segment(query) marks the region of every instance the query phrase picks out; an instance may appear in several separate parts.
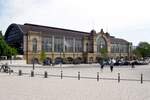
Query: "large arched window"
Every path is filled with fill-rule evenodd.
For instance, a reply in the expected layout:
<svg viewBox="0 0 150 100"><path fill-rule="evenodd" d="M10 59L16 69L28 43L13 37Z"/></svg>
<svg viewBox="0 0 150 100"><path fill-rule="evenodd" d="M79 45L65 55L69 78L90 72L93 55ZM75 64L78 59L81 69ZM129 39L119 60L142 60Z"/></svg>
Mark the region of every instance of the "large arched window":
<svg viewBox="0 0 150 100"><path fill-rule="evenodd" d="M37 52L37 39L35 38L33 39L32 40L32 48L33 52Z"/></svg>
<svg viewBox="0 0 150 100"><path fill-rule="evenodd" d="M107 48L107 45L105 40L102 36L98 35L100 36L97 36L96 40L97 46L97 52L101 52L99 51L103 48Z"/></svg>

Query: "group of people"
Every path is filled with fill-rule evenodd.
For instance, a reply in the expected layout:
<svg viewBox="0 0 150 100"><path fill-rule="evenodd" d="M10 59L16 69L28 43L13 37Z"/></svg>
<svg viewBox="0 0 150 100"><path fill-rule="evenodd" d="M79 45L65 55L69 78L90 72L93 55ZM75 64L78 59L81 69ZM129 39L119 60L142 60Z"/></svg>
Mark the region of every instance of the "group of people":
<svg viewBox="0 0 150 100"><path fill-rule="evenodd" d="M115 61L115 60L111 58L109 62L110 68L111 73L113 70L114 65ZM100 63L101 68L102 72L105 65L106 64L104 60L101 60Z"/></svg>
<svg viewBox="0 0 150 100"><path fill-rule="evenodd" d="M110 71L113 72L114 64L116 63L115 59L111 58L108 63L109 63L110 67ZM105 62L102 58L102 60L100 60L100 64L101 70L102 72L104 67L106 64L106 60ZM132 61L129 63L131 64L131 68L135 68L135 63L136 62Z"/></svg>

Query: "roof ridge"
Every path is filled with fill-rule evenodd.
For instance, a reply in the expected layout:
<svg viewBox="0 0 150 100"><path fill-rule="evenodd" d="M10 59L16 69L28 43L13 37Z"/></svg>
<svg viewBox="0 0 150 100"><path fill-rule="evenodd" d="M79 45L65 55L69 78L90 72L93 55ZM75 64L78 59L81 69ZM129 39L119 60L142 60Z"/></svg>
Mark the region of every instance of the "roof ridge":
<svg viewBox="0 0 150 100"><path fill-rule="evenodd" d="M89 34L91 32L86 32L74 30L61 28L53 27L41 25L28 23L26 23L23 25L34 26L40 27L49 28L56 29L68 31L77 32Z"/></svg>

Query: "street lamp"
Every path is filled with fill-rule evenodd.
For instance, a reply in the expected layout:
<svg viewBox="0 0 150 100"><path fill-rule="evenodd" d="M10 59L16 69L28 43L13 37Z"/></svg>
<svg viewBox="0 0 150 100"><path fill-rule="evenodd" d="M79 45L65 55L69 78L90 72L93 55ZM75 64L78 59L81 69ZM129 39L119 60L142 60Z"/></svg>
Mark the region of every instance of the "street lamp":
<svg viewBox="0 0 150 100"><path fill-rule="evenodd" d="M33 55L33 59L32 57L33 63L33 71L35 68L35 64L34 66L35 60L35 56L34 58L36 51L37 53L37 39L35 37L32 41L32 46L33 52L32 50Z"/></svg>
<svg viewBox="0 0 150 100"><path fill-rule="evenodd" d="M59 60L61 70L62 72L62 63L61 52L62 52L61 43L59 46L60 58L60 62Z"/></svg>
<svg viewBox="0 0 150 100"><path fill-rule="evenodd" d="M35 50L35 51L33 50L33 58L32 59L33 59L33 71L35 69L35 56L37 52L40 52ZM36 60L38 60L36 59ZM36 62L38 62L36 61Z"/></svg>
<svg viewBox="0 0 150 100"><path fill-rule="evenodd" d="M36 48L35 50L33 50L32 54L33 52L33 59L32 57L33 61L33 71L35 68L35 55L37 52Z"/></svg>
<svg viewBox="0 0 150 100"><path fill-rule="evenodd" d="M35 57L34 52L33 50L33 71L35 68L35 64L34 66L35 60L35 59L34 55Z"/></svg>
<svg viewBox="0 0 150 100"><path fill-rule="evenodd" d="M12 64L12 48L10 48L10 64Z"/></svg>
<svg viewBox="0 0 150 100"><path fill-rule="evenodd" d="M121 55L122 49L120 49L120 56L119 54L120 58L121 60Z"/></svg>

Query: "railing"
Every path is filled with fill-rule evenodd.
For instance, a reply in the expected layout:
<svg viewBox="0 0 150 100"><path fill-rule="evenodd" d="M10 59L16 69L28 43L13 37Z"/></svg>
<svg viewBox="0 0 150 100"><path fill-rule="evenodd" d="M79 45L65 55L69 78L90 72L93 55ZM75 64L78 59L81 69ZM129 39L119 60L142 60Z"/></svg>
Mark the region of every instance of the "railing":
<svg viewBox="0 0 150 100"><path fill-rule="evenodd" d="M60 79L67 78L72 78L80 80L85 79L90 79L97 80L97 82L101 80L111 80L115 81L115 80L119 83L122 81L136 81L141 83L142 85L144 81L145 82L150 82L150 80L144 80L143 78L143 74L141 74L139 75L139 79L133 79L121 78L121 74L119 73L118 72L118 77L113 78L107 77L100 77L99 73L98 71L96 75L95 76L97 77L91 77L81 76L81 73L79 72L78 71L76 76L70 75L63 75L63 71L60 72L60 75L53 74L49 74L46 70L44 73L45 74L41 74L35 73L34 72L32 69L30 73L23 73L22 70L17 71L19 72L12 72L15 74L19 76L28 75L31 77L38 76L43 76L44 78L53 77L60 77ZM11 75L10 72L9 75Z"/></svg>

